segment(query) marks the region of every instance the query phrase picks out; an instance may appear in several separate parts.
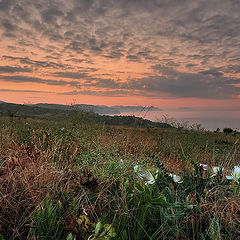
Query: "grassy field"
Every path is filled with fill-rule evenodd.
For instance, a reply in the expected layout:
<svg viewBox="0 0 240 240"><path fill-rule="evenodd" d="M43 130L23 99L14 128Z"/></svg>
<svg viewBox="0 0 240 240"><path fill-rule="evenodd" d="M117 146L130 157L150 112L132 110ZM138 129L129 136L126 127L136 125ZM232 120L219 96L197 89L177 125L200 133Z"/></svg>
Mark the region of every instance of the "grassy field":
<svg viewBox="0 0 240 240"><path fill-rule="evenodd" d="M104 239L133 240L154 240L158 239L175 240L193 239L200 240L233 240L240 239L240 179L234 175L232 180L227 180L226 175L231 176L233 167L239 165L240 159L240 135L179 129L143 128L112 126L73 119L43 120L10 116L1 116L0 121L0 239L49 239L66 240L77 239L100 240ZM220 166L219 171L214 175L212 166ZM208 164L208 169L204 166L199 164Z"/></svg>

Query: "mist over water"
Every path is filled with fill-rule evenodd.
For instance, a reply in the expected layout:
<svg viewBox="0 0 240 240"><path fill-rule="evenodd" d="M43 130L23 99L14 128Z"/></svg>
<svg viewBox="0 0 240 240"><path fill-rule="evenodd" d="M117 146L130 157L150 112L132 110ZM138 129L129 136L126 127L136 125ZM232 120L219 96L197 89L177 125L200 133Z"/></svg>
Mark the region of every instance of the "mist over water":
<svg viewBox="0 0 240 240"><path fill-rule="evenodd" d="M191 124L197 123L203 125L201 126L207 130L215 130L218 128L222 129L228 127L234 129L240 129L240 112L238 111L147 111L143 111L139 112L133 112L123 113L120 115L135 115L133 116L145 118L154 121L162 121L163 117L165 116L168 118L172 118L179 122L184 121L188 121L190 125Z"/></svg>

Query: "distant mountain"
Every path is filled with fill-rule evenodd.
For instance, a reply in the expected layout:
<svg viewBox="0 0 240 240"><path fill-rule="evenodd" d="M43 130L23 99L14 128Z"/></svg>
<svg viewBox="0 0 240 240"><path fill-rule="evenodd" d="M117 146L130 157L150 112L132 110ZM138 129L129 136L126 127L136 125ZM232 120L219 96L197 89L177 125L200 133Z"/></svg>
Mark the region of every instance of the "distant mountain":
<svg viewBox="0 0 240 240"><path fill-rule="evenodd" d="M154 107L133 106L128 106L116 105L112 106L100 105L78 104L72 105L56 104L40 103L36 103L38 104L23 104L26 106L36 107L49 109L62 110L82 110L94 112L98 114L105 115L103 114L114 115L118 115L122 113L126 113L143 112L156 111L160 111L161 109ZM5 103L7 102L0 101L0 105L1 103Z"/></svg>
<svg viewBox="0 0 240 240"><path fill-rule="evenodd" d="M122 113L125 112L125 113L128 112L141 112L156 111L160 111L161 109L151 106L150 107L146 106L148 107L138 106L128 106L114 105L116 106L112 106L112 108L116 109L120 112Z"/></svg>
<svg viewBox="0 0 240 240"><path fill-rule="evenodd" d="M51 104L43 103L39 103L37 104L28 104L28 106L38 107L43 108L51 109L66 110L71 110L71 107L67 105L57 104Z"/></svg>
<svg viewBox="0 0 240 240"><path fill-rule="evenodd" d="M142 111L144 112L161 110L159 108L153 107L133 106L121 106L117 105L109 107L110 106L100 105L95 105L81 104L77 104L69 106L69 105L56 104L38 103L39 104L28 105L31 106L35 106L39 107L52 109L67 110L77 110L79 109L88 111L92 111L99 114L119 114L129 112L137 112Z"/></svg>
<svg viewBox="0 0 240 240"><path fill-rule="evenodd" d="M28 105L30 106L34 106L38 107L51 109L66 110L80 110L91 111L100 114L118 114L122 113L112 107L105 106L103 105L93 105L81 104L69 105L55 104L37 103L39 104Z"/></svg>
<svg viewBox="0 0 240 240"><path fill-rule="evenodd" d="M56 114L57 114L60 112L64 113L67 111L63 111L55 109L46 109L34 106L30 106L21 104L5 103L1 103L0 106L0 113L6 115L19 117L18 116L24 117L28 117L45 118L46 116L50 116Z"/></svg>
<svg viewBox="0 0 240 240"><path fill-rule="evenodd" d="M43 104L27 105L7 103L0 103L0 115L12 117L28 117L40 119L46 119L58 121L69 121L75 124L82 123L86 124L93 123L102 124L123 126L140 127L146 127L150 128L154 127L163 128L173 128L170 124L153 122L149 120L137 117L131 116L114 116L100 115L94 112L88 110L94 109L95 106L91 105L78 105L70 106L54 104ZM104 111L110 108L112 111L111 107L101 106L97 106L98 110L103 109ZM81 111L68 111L72 109L81 109ZM87 111L83 109L83 107L87 108Z"/></svg>
<svg viewBox="0 0 240 240"><path fill-rule="evenodd" d="M73 105L73 109L75 107L88 111L92 111L99 114L119 114L122 113L113 107L109 107L104 105L94 105L80 104L76 104L78 105Z"/></svg>

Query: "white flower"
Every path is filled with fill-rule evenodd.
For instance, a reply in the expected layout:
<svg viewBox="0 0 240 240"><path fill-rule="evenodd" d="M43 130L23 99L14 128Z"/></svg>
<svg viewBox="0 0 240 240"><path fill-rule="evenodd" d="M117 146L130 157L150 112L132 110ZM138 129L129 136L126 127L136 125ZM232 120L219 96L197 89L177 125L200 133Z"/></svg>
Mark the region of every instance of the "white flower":
<svg viewBox="0 0 240 240"><path fill-rule="evenodd" d="M225 177L229 180L234 180L235 182L239 182L238 181L240 178L240 167L238 166L234 166L234 170L233 168L231 176L227 176Z"/></svg>
<svg viewBox="0 0 240 240"><path fill-rule="evenodd" d="M206 164L200 164L200 168L205 171L209 170L208 169L208 165Z"/></svg>
<svg viewBox="0 0 240 240"><path fill-rule="evenodd" d="M140 179L145 180L149 180L144 184L154 184L155 182L155 180L153 176L149 171L144 169L139 165L135 165L134 168L135 173L137 174Z"/></svg>
<svg viewBox="0 0 240 240"><path fill-rule="evenodd" d="M204 164L199 164L200 167L199 168L200 176L202 177L206 177L207 172L208 168L208 165Z"/></svg>
<svg viewBox="0 0 240 240"><path fill-rule="evenodd" d="M174 182L177 183L181 183L184 181L181 181L181 177L177 175L173 174L170 173L169 176L172 177Z"/></svg>
<svg viewBox="0 0 240 240"><path fill-rule="evenodd" d="M163 167L163 162L159 161L158 164L159 169L160 168Z"/></svg>
<svg viewBox="0 0 240 240"><path fill-rule="evenodd" d="M213 167L212 168L214 174L210 177L218 176L216 175L220 174L218 173L224 170L224 167L219 167L215 166Z"/></svg>

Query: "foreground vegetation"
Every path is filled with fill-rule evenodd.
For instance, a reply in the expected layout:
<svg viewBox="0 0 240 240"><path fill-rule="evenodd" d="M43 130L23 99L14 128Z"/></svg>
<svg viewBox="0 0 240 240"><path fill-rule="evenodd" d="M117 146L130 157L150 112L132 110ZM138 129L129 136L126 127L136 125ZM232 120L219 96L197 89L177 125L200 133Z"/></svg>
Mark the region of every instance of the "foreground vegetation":
<svg viewBox="0 0 240 240"><path fill-rule="evenodd" d="M239 239L240 233L240 181L237 174L231 177L233 167L239 165L240 155L239 135L234 135L216 132L154 128L143 128L114 126L88 121L86 116L71 115L71 117L54 120L44 119L17 118L13 116L0 116L0 239L55 239L59 240L82 239L96 240L107 239L130 240L152 239L197 239L202 240ZM219 168L213 172L211 166L219 166ZM227 180L226 175L230 175L232 180Z"/></svg>

